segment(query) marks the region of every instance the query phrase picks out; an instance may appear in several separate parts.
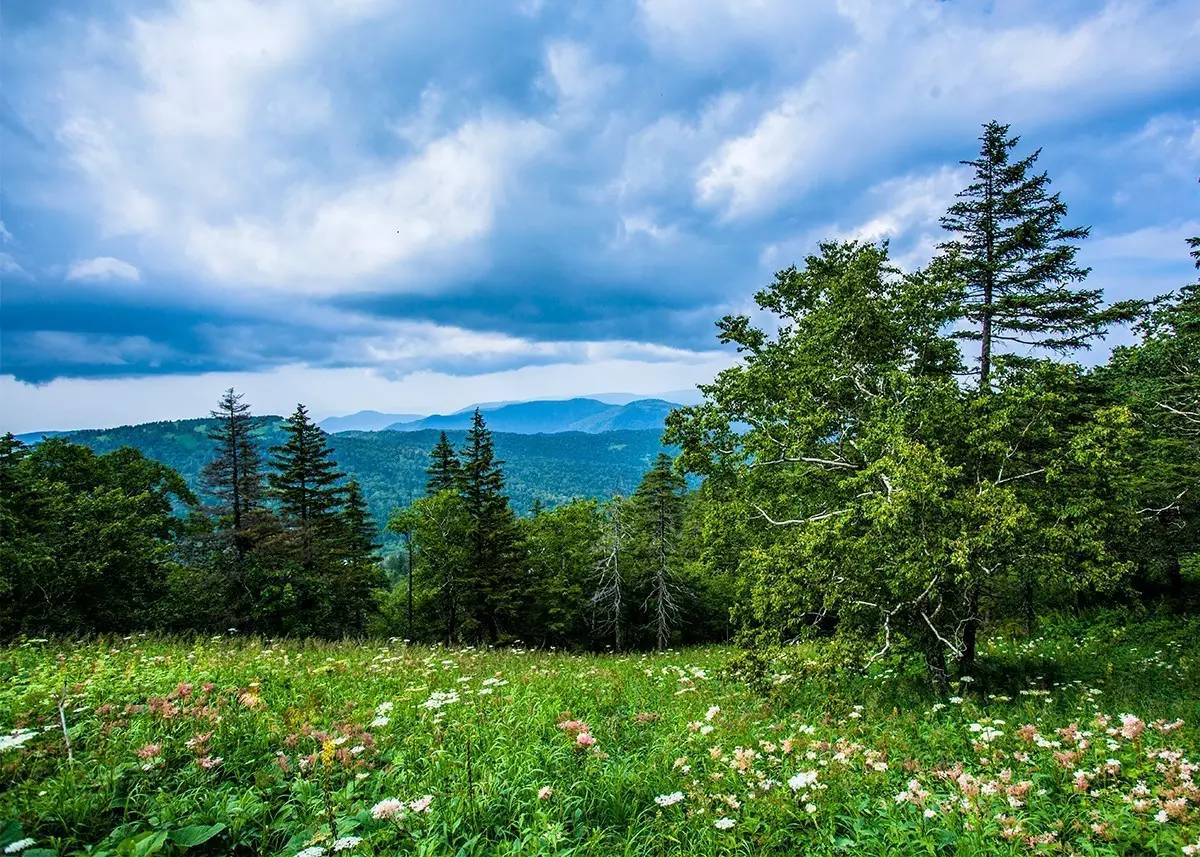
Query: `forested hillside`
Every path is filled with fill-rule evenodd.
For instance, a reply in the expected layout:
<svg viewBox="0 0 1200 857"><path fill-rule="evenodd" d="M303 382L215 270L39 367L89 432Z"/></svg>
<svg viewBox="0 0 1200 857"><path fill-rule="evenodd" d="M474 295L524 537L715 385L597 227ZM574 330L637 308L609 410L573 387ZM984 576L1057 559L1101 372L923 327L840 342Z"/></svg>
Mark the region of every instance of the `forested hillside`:
<svg viewBox="0 0 1200 857"><path fill-rule="evenodd" d="M496 453L504 461L508 492L516 512L528 513L536 500L550 507L574 498L602 498L631 493L662 447L658 430L632 430L595 433L574 432L535 435L495 433ZM361 484L371 515L382 530L392 509L406 505L424 493L429 454L440 433L429 429L418 431L341 432L328 437L338 466ZM63 433L58 436L103 454L128 445L180 472L192 489L203 497L199 474L213 455L213 443L207 437L215 422L209 418L158 422L107 429ZM262 452L282 441L283 418L276 416L253 416L253 434ZM463 441L466 431L447 431L447 435L457 445ZM39 435L22 437L29 442Z"/></svg>

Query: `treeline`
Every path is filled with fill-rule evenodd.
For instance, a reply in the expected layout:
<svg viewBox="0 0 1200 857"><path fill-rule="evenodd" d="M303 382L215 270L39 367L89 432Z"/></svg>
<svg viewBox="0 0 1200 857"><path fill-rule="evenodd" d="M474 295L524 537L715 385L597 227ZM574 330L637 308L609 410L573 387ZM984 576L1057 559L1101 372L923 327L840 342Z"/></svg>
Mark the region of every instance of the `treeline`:
<svg viewBox="0 0 1200 857"><path fill-rule="evenodd" d="M1043 611L1108 603L1189 605L1200 577L1200 283L1151 300L1106 304L1076 257L1089 230L1066 224L1067 207L1006 125L987 124L969 183L942 220L948 236L926 268L904 273L890 262L886 243L831 242L755 295L763 325L744 315L720 320L719 340L737 347L741 359L705 386L703 403L673 412L664 439L683 450L676 462L661 454L630 497L570 502L515 515L490 433L478 413L460 449L443 436L430 455L426 495L389 517L400 548L382 558L360 488L339 471L324 434L299 406L265 462L252 441L249 409L231 389L219 404L203 486L214 502L204 507L175 472L126 448L102 455L57 439L28 449L9 436L0 441L0 631L11 633L226 629L266 634L383 635L426 641L629 649L728 638L775 646L816 634L838 640L834 650L856 665L916 654L936 684L975 670L981 629L991 622L1019 623L1032 633ZM1075 359L1119 324L1131 324L1137 342L1114 349L1106 364L1088 367ZM686 472L703 478L698 490L687 491ZM1190 248L1200 268L1200 238Z"/></svg>
<svg viewBox="0 0 1200 857"><path fill-rule="evenodd" d="M632 496L607 501L577 500L519 518L512 509L491 435L478 411L461 450L455 450L444 432L432 453L426 496L391 517L387 528L402 539L402 551L383 558L360 486L338 469L326 437L301 404L286 422L282 441L264 458L254 440L256 423L242 397L231 388L212 413L211 458L201 477L208 504L201 502L177 472L129 447L103 454L55 437L30 448L9 435L0 440L1 628L4 634L67 634L153 630L326 636L373 634L451 643L518 642L541 646L634 647L721 638L728 632L725 597L685 559L699 553L699 540L684 526L690 502L685 482L663 453Z"/></svg>

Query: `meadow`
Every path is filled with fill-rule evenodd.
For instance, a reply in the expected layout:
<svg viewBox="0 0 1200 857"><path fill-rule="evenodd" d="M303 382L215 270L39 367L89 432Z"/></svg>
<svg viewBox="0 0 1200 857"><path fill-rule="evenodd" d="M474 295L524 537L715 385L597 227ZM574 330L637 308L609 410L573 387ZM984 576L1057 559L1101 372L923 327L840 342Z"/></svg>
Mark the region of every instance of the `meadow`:
<svg viewBox="0 0 1200 857"><path fill-rule="evenodd" d="M223 636L185 640L138 635L79 642L20 639L0 651L0 852L45 855L256 854L271 855L514 854L1200 854L1200 621L1152 615L1134 621L1108 612L1088 619L1050 618L1033 638L998 633L987 639L977 672L941 700L928 691L920 663L895 659L860 672L834 668L818 643L750 658L733 647L708 647L651 654L580 655L549 651L411 646L401 640L327 643Z"/></svg>

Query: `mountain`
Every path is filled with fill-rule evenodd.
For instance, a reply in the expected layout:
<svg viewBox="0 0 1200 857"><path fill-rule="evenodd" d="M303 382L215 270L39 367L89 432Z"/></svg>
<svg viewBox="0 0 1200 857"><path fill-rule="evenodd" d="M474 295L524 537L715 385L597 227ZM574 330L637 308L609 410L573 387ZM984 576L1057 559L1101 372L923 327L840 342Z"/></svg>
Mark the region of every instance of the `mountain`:
<svg viewBox="0 0 1200 857"><path fill-rule="evenodd" d="M536 499L551 506L579 497L607 498L617 493L631 494L660 450L660 426L652 429L544 434L495 433L496 456L505 461L506 488L518 514L528 512ZM330 435L330 444L340 468L360 482L375 521L382 529L391 511L424 494L429 453L438 439L438 429L410 431L344 432ZM102 453L130 445L179 471L198 494L200 471L213 454L213 443L206 437L213 423L210 418L148 423L109 429L63 432L59 436ZM277 416L255 416L253 434L262 450L281 441L283 419ZM448 429L447 434L456 446L461 446L466 432Z"/></svg>
<svg viewBox="0 0 1200 857"><path fill-rule="evenodd" d="M492 431L526 434L569 432L595 433L616 430L662 430L666 415L676 406L662 399L638 399L625 404L610 404L593 398L575 398L564 400L531 401L479 407ZM401 421L388 426L390 430L404 432L427 430L464 430L470 426L473 411L464 410L451 414L435 415L412 421Z"/></svg>
<svg viewBox="0 0 1200 857"><path fill-rule="evenodd" d="M372 410L363 410L349 415L328 417L320 421L319 426L329 433L333 433L345 431L375 431L384 429L395 422L406 422L420 419L424 415L418 414L384 413Z"/></svg>

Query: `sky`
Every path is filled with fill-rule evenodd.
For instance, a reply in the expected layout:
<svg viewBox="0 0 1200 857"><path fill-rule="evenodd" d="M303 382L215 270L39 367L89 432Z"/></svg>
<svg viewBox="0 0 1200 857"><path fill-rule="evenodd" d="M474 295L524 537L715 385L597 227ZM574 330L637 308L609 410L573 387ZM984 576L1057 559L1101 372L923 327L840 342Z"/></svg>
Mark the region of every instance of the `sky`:
<svg viewBox="0 0 1200 857"><path fill-rule="evenodd" d="M1200 230L1200 0L1091 2L864 0L614 0L610 2L434 2L382 0L182 0L147 2L8 0L3 6L0 79L0 430L70 429L202 415L233 384L258 413L287 413L301 400L318 416L356 411L436 412L485 401L684 389L709 379L734 358L715 341L715 319L751 308L753 292L827 238L887 239L900 266L920 267L943 237L937 220L966 180L958 161L975 153L980 125L991 118L1011 124L1024 152L1037 148L1075 223L1093 228L1080 254L1110 298L1151 297L1194 279L1183 240Z"/></svg>

